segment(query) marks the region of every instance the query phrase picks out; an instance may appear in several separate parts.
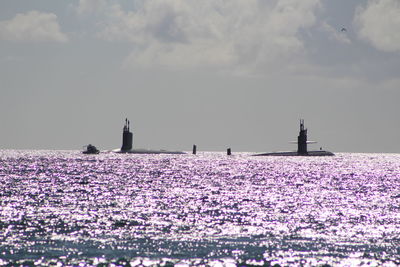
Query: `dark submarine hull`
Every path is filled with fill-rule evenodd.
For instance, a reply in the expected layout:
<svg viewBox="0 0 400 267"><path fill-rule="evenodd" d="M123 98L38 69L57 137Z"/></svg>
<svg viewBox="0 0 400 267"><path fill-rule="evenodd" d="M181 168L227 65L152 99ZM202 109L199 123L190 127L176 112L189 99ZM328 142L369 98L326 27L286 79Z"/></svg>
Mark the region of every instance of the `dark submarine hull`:
<svg viewBox="0 0 400 267"><path fill-rule="evenodd" d="M300 119L300 129L299 133L296 144L297 142L298 147L297 151L281 152L274 152L255 154L252 156L313 156L334 156L334 153L330 152L330 151L320 150L308 151L307 146L307 144L311 143L315 143L311 141L307 141L307 130L304 126L304 120Z"/></svg>
<svg viewBox="0 0 400 267"><path fill-rule="evenodd" d="M305 154L301 154L296 151L280 152L274 152L255 154L251 156L334 156L335 154L329 151L321 150L318 150L314 151L309 151Z"/></svg>
<svg viewBox="0 0 400 267"><path fill-rule="evenodd" d="M136 149L132 148L133 144L133 134L130 130L130 121L126 118L124 127L123 128L122 145L121 149L117 149L112 151L117 153L136 154L186 154L185 152L177 151L171 151L160 149L161 150L141 149Z"/></svg>
<svg viewBox="0 0 400 267"><path fill-rule="evenodd" d="M140 149L136 149L124 150L118 149L113 151L117 153L136 154L186 154L185 152L179 151L158 150Z"/></svg>

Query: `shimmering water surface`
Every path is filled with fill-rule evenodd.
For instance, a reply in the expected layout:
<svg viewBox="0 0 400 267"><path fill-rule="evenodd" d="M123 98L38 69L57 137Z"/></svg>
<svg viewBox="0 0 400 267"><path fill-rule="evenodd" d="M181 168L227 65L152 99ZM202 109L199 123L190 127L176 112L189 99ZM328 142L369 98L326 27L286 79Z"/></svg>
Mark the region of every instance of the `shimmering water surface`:
<svg viewBox="0 0 400 267"><path fill-rule="evenodd" d="M400 154L339 154L333 157L252 157L247 153L237 153L230 157L222 153L201 153L197 155L142 155L103 153L99 155L83 155L78 151L26 151L4 150L0 152L0 265L95 265L104 264L127 265L211 265L215 266L244 265L387 265L400 265Z"/></svg>

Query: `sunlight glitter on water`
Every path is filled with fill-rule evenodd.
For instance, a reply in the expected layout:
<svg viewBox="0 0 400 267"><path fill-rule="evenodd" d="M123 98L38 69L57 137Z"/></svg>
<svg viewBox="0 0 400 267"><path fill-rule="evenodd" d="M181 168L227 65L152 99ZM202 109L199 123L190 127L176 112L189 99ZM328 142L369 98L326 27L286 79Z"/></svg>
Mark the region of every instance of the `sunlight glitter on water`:
<svg viewBox="0 0 400 267"><path fill-rule="evenodd" d="M135 262L180 263L207 265L254 263L291 265L304 264L308 265L362 263L399 264L400 205L400 154L340 154L334 157L251 157L249 153L238 153L230 157L222 153L207 152L196 155L132 155L105 153L95 156L83 155L76 151L21 151L5 150L0 152L1 211L0 258L4 263L42 260L44 266L53 260L68 264L80 262L90 265L101 260L110 263L118 261Z"/></svg>

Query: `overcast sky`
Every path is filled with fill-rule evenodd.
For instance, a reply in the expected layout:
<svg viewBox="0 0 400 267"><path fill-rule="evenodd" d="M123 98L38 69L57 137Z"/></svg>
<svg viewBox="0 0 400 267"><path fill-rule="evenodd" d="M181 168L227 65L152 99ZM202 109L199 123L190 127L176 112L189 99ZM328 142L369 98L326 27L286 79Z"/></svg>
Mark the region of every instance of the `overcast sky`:
<svg viewBox="0 0 400 267"><path fill-rule="evenodd" d="M289 141L297 139L299 118L303 118L309 131L309 139L319 141L315 148L321 147L336 152L400 152L400 0L118 0L81 0L65 1L43 0L0 0L0 149L78 149L91 142L103 150L121 147L121 133L125 118L129 117L134 133L134 146L138 148L159 148L190 151L193 144L198 144L198 150L224 150L229 146L234 151L271 151L296 149Z"/></svg>

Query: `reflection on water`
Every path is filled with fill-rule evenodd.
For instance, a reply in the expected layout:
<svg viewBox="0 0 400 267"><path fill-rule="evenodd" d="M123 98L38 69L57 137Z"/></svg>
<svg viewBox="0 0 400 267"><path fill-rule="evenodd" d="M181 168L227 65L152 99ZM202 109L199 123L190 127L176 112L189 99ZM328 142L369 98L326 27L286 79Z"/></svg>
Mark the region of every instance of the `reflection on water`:
<svg viewBox="0 0 400 267"><path fill-rule="evenodd" d="M81 154L77 151L7 151L0 151L0 265L15 264L33 265L70 264L96 265L113 263L119 265L223 265L251 264L256 265L323 265L400 264L400 154L339 154L334 157L253 157L244 152L229 157L221 153L201 153L197 155L131 155L107 153L94 156Z"/></svg>

